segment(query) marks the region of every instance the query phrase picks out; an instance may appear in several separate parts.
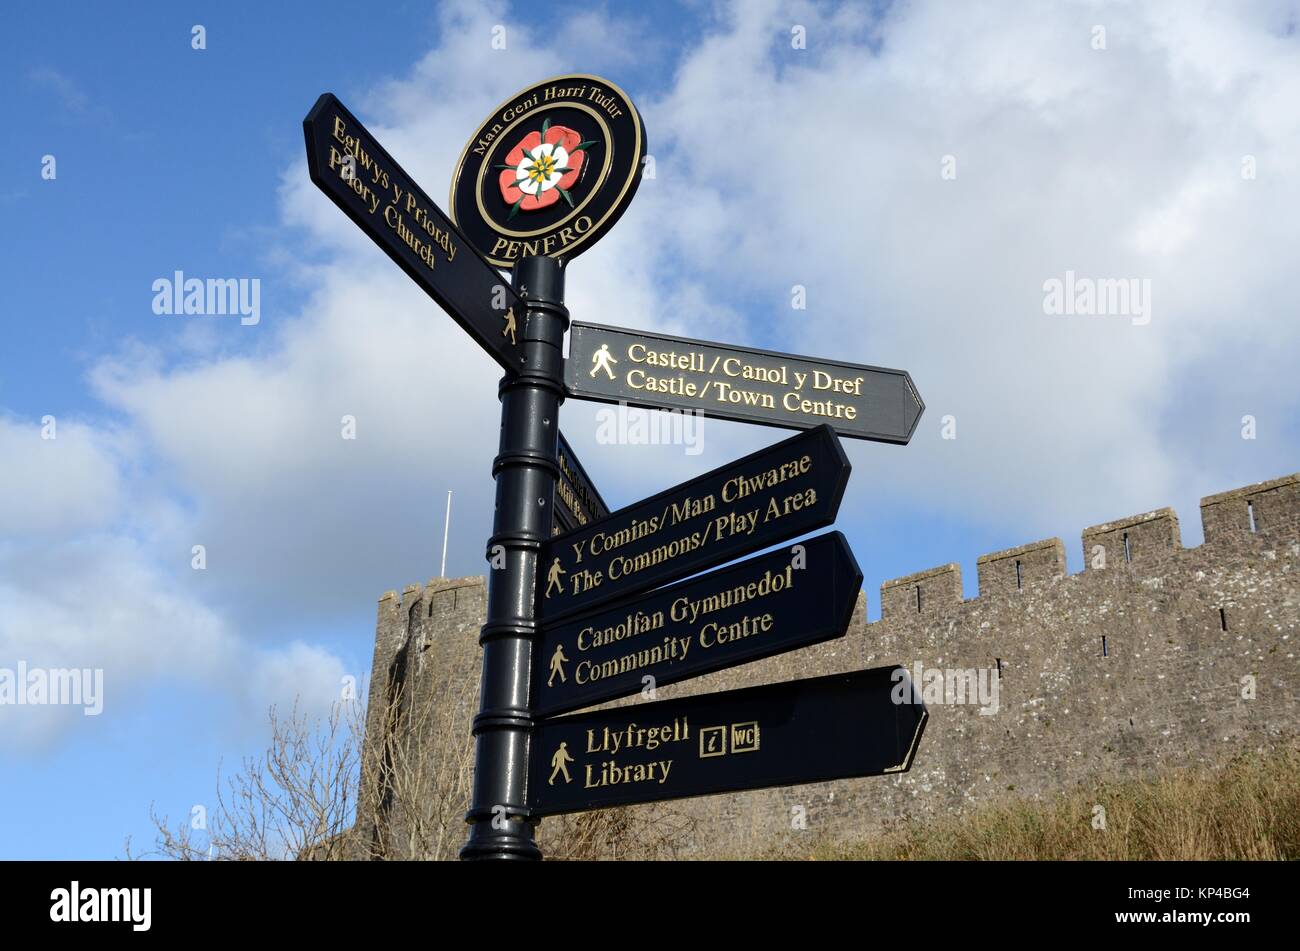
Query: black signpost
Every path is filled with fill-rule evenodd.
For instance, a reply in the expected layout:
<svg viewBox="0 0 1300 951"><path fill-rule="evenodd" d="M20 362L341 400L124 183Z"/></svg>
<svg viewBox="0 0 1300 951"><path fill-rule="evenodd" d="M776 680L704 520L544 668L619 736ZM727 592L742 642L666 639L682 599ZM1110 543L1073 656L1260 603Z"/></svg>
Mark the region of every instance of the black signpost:
<svg viewBox="0 0 1300 951"><path fill-rule="evenodd" d="M664 584L833 523L852 467L832 430L824 426L783 441L613 513L578 530L550 540L543 548L537 600L541 617L548 621Z"/></svg>
<svg viewBox="0 0 1300 951"><path fill-rule="evenodd" d="M832 532L636 598L568 622L544 626L536 651L534 712L542 717L641 692L646 685L664 685L842 636L850 622L861 587L862 574L842 533Z"/></svg>
<svg viewBox="0 0 1300 951"><path fill-rule="evenodd" d="M556 535L575 530L593 521L607 516L611 512L561 431L557 448L557 460L559 475L556 487L552 534Z"/></svg>
<svg viewBox="0 0 1300 951"><path fill-rule="evenodd" d="M362 125L332 94L324 93L304 121L310 179L503 367L509 373L518 373L522 363L522 309L517 294Z"/></svg>
<svg viewBox="0 0 1300 951"><path fill-rule="evenodd" d="M901 444L909 442L925 406L906 371L812 358L577 322L571 325L569 358L566 363L565 382L569 394L586 399L656 408L689 410L717 418L798 429L829 423L841 436Z"/></svg>
<svg viewBox="0 0 1300 951"><path fill-rule="evenodd" d="M546 720L537 729L530 771L529 800L535 815L545 815L718 793L903 772L910 767L928 715L904 667L880 668L630 706Z"/></svg>
<svg viewBox="0 0 1300 951"><path fill-rule="evenodd" d="M498 266L511 267L527 256L551 256L568 261L594 244L620 218L640 184L647 139L637 110L625 92L607 80L589 74L551 78L519 92L499 104L468 140L452 177L449 208L453 218L488 259Z"/></svg>
<svg viewBox="0 0 1300 951"><path fill-rule="evenodd" d="M579 74L548 79L503 102L468 141L453 176L450 220L334 96L323 94L303 122L311 180L502 366L500 442L492 470L497 485L485 622L479 714L474 718L475 766L463 858L540 858L533 829L544 815L705 794L905 771L911 765L928 715L904 668L882 668L560 717L554 715L842 636L854 610L863 577L843 535L835 531L683 581L688 577L833 523L851 470L837 435L906 444L924 407L906 372L575 323L566 362L565 263L592 245L623 213L640 183L646 141L639 114L623 90L599 77ZM612 514L558 428L558 410L567 395L808 430ZM509 288L493 265L513 269Z"/></svg>

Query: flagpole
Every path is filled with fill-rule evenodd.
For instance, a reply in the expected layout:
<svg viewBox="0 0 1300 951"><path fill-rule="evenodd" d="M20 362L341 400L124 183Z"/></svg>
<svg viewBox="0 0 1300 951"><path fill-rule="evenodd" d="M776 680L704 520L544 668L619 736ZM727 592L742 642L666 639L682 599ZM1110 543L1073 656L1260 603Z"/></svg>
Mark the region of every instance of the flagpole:
<svg viewBox="0 0 1300 951"><path fill-rule="evenodd" d="M445 524L444 525L444 538L442 552L441 567L439 577L446 578L446 560L448 544L450 517L450 511L452 496L452 490L448 490L447 495Z"/></svg>

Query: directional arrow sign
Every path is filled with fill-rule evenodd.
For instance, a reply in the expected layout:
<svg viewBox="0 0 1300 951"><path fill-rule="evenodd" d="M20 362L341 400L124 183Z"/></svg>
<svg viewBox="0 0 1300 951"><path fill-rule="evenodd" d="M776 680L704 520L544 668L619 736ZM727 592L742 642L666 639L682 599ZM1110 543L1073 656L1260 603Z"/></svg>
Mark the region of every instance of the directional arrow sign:
<svg viewBox="0 0 1300 951"><path fill-rule="evenodd" d="M567 392L580 398L654 408L692 410L712 417L800 429L828 423L842 436L900 444L908 444L925 406L906 371L803 357L670 336L575 322L571 325L570 352L564 369Z"/></svg>
<svg viewBox="0 0 1300 951"><path fill-rule="evenodd" d="M542 548L537 595L538 614L546 622L679 579L834 522L851 467L832 429L823 426L791 438L623 509L573 532L552 539Z"/></svg>
<svg viewBox="0 0 1300 951"><path fill-rule="evenodd" d="M561 431L558 435L557 461L560 471L560 476L556 483L552 534L556 535L571 531L609 514L609 510Z"/></svg>
<svg viewBox="0 0 1300 951"><path fill-rule="evenodd" d="M310 178L340 208L508 372L517 373L522 363L522 318L525 311L514 291L350 112L332 94L323 94L303 122Z"/></svg>
<svg viewBox="0 0 1300 951"><path fill-rule="evenodd" d="M651 593L579 619L545 628L536 654L534 708L537 715L548 716L639 692L647 676L664 685L842 636L850 623L863 577L843 534L833 532Z"/></svg>
<svg viewBox="0 0 1300 951"><path fill-rule="evenodd" d="M600 711L542 721L533 737L528 800L536 814L545 815L727 792L901 772L910 769L928 714L904 667L885 667Z"/></svg>

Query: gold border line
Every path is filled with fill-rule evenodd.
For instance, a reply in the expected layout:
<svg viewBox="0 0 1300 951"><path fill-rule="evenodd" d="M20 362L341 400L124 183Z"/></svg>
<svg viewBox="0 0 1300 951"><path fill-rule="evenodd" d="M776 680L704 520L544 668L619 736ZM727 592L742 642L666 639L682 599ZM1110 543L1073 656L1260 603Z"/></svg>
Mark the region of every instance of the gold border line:
<svg viewBox="0 0 1300 951"><path fill-rule="evenodd" d="M621 87L601 77L591 74L563 74L543 80L530 86L528 90L537 89L548 84L571 79L579 79L601 84L619 95L628 107L634 124L635 133L632 167L608 213L585 234L564 250L569 251L580 246L592 236L599 233L601 228L610 217L621 208L625 197L640 171L644 139L640 115L632 100ZM457 162L449 193L449 207L448 218L459 227L461 223L457 220L455 197L457 186L463 174L465 157L479 136L474 134L467 142ZM516 93L496 106L491 120L494 124L502 111L520 96ZM478 249L489 262L498 267L513 267L515 262L496 259L482 249ZM490 227L497 230L490 220L484 222ZM476 130L477 134L487 123L482 123Z"/></svg>

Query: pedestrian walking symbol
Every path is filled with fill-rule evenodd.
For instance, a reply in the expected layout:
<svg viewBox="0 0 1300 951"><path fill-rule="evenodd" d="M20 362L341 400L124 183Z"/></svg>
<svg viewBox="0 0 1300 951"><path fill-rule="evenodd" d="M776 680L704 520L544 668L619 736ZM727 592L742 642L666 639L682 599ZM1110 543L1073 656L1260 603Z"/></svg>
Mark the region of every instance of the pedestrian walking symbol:
<svg viewBox="0 0 1300 951"><path fill-rule="evenodd" d="M619 361L611 355L607 344L602 344L599 350L593 354L592 361L594 365L590 372L591 377L595 377L599 371L604 370L610 380L614 380L616 377L610 365Z"/></svg>
<svg viewBox="0 0 1300 951"><path fill-rule="evenodd" d="M545 597L550 598L553 588L563 593L563 587L562 576L566 573L561 566L560 558L556 556L547 574L547 586Z"/></svg>
<svg viewBox="0 0 1300 951"><path fill-rule="evenodd" d="M558 675L562 683L566 681L562 665L569 660L563 651L563 645L557 645L556 649L551 658L550 663L550 676L547 682L548 687L553 685L554 678Z"/></svg>
<svg viewBox="0 0 1300 951"><path fill-rule="evenodd" d="M572 781L566 765L573 762L573 757L567 752L567 742L561 742L551 761L553 769L548 780L548 785L553 785L558 774L562 773L566 784Z"/></svg>
<svg viewBox="0 0 1300 951"><path fill-rule="evenodd" d="M503 318L505 321L505 326L502 332L502 336L509 336L512 345L517 345L516 333L517 329L517 325L515 317L513 313L513 308L508 308Z"/></svg>

